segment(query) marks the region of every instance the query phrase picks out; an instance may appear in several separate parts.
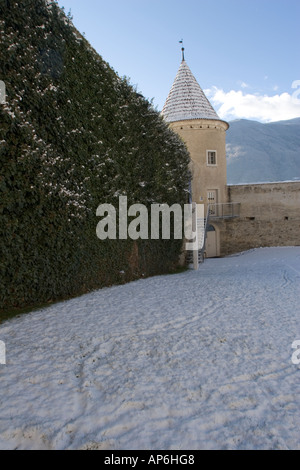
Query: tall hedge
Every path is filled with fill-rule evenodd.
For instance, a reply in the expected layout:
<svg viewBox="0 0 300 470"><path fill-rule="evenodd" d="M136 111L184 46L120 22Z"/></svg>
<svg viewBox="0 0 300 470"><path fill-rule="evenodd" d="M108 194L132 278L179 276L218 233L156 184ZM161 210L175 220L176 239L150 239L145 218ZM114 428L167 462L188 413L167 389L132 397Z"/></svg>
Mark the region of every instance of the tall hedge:
<svg viewBox="0 0 300 470"><path fill-rule="evenodd" d="M152 240L139 242L112 240L100 241L96 236L97 217L96 210L100 203L110 203L117 206L119 195L128 195L128 204L141 203L150 207L151 203L186 203L189 174L188 168L189 156L183 143L167 126L153 106L124 79L119 77L80 34L56 3L43 0L0 0L0 78L6 85L6 103L0 106L0 309L24 306L78 295L93 289L150 275L167 272L176 265L181 247L181 241Z"/></svg>

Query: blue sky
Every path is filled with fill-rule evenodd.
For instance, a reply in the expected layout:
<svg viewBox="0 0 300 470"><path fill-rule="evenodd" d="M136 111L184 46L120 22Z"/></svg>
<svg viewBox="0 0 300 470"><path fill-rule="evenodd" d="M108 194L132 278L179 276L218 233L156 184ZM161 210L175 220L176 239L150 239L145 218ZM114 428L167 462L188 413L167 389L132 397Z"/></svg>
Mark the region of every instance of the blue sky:
<svg viewBox="0 0 300 470"><path fill-rule="evenodd" d="M126 75L144 96L154 100L154 105L161 111L181 62L180 39L184 40L186 60L197 80L222 118L230 120L240 118L255 119L264 122L300 117L300 0L294 0L169 0L58 0L59 5L65 7L66 13L71 9L74 24L103 58L122 76Z"/></svg>

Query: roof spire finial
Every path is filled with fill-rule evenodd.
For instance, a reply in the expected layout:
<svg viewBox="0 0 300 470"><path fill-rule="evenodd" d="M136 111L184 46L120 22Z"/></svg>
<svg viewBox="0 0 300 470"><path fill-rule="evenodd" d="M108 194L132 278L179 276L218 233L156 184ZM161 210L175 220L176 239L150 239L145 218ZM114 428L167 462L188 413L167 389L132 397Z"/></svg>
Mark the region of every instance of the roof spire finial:
<svg viewBox="0 0 300 470"><path fill-rule="evenodd" d="M182 50L181 48L182 54L182 61L185 61L185 58L184 53L185 49L183 45L183 38L182 40L178 42L181 44L182 44Z"/></svg>

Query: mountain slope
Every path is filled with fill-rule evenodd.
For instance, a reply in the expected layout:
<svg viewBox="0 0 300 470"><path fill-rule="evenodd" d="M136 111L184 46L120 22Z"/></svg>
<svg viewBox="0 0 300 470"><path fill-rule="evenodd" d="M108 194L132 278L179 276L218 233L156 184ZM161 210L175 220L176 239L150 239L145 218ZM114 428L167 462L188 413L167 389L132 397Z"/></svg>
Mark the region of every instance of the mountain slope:
<svg viewBox="0 0 300 470"><path fill-rule="evenodd" d="M242 119L230 123L230 128L227 133L227 155L228 183L232 184L258 182L267 182L300 179L300 118L290 120L268 123L266 124Z"/></svg>

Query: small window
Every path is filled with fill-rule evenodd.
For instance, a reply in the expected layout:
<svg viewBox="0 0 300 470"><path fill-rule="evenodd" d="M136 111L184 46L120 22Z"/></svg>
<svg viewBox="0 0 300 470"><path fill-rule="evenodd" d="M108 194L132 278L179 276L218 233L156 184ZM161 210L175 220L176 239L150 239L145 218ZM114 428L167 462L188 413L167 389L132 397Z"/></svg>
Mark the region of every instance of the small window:
<svg viewBox="0 0 300 470"><path fill-rule="evenodd" d="M216 166L217 164L217 155L216 151L212 151L210 150L208 151L207 152L207 165L212 166Z"/></svg>
<svg viewBox="0 0 300 470"><path fill-rule="evenodd" d="M208 191L207 195L208 203L211 204L215 204L216 202L216 191L214 190L212 191Z"/></svg>

